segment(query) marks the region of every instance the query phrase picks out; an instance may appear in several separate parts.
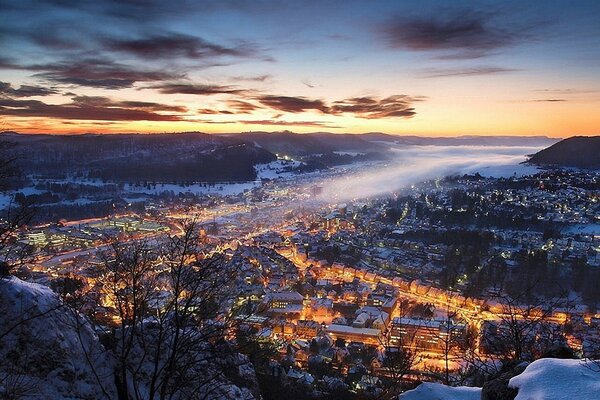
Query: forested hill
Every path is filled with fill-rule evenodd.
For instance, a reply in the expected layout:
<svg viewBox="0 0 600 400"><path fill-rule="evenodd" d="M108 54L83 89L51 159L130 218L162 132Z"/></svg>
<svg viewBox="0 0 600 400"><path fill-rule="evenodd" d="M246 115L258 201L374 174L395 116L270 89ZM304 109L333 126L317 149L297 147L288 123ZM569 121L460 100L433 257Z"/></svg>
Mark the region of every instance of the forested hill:
<svg viewBox="0 0 600 400"><path fill-rule="evenodd" d="M21 168L26 174L51 178L64 178L66 175L85 178L97 178L116 181L167 181L174 182L197 181L248 181L256 178L254 165L275 160L276 156L267 150L248 142L196 132L189 133L144 135L140 134L106 135L93 134L77 135L28 135L6 132L0 135L0 142L10 146Z"/></svg>
<svg viewBox="0 0 600 400"><path fill-rule="evenodd" d="M600 168L600 136L575 136L563 140L535 154L529 159L529 163L541 165L553 165L569 167L590 168Z"/></svg>

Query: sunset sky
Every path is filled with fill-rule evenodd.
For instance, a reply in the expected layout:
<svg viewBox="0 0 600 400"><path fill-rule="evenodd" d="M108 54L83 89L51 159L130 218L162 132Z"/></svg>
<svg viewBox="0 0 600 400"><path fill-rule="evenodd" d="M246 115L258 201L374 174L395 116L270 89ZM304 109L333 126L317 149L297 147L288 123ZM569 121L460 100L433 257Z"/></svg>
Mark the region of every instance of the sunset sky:
<svg viewBox="0 0 600 400"><path fill-rule="evenodd" d="M286 1L140 1L0 0L0 130L61 133L108 132L176 132L180 131L233 132L272 130L351 132L380 132L436 136L469 135L545 135L559 137L600 134L600 1Z"/></svg>

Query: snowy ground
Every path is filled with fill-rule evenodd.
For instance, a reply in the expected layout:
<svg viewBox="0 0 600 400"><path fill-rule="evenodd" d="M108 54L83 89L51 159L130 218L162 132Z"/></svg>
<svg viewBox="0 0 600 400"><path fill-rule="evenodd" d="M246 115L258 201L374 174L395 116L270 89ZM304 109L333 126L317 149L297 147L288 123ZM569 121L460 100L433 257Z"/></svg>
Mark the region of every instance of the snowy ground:
<svg viewBox="0 0 600 400"><path fill-rule="evenodd" d="M423 383L415 389L406 392L399 396L399 400L479 400L481 396L481 388L467 387L451 387L436 383Z"/></svg>
<svg viewBox="0 0 600 400"><path fill-rule="evenodd" d="M226 182L210 184L208 183L197 183L186 186L178 184L159 184L153 185L149 188L136 186L129 184L125 184L125 193L136 193L154 195L167 191L172 191L176 194L180 193L209 194L232 195L242 193L245 191L261 185L261 181L252 181L250 182Z"/></svg>
<svg viewBox="0 0 600 400"><path fill-rule="evenodd" d="M538 360L529 365L522 374L514 377L510 380L509 386L519 389L516 400L591 400L600 399L600 372L588 367L582 360L558 359L547 358Z"/></svg>
<svg viewBox="0 0 600 400"><path fill-rule="evenodd" d="M258 164L254 167L257 173L257 179L275 179L288 177L292 176L297 175L294 171L288 171L291 169L295 169L302 165L302 163L298 161L290 160L281 160L281 159L269 163L263 164Z"/></svg>
<svg viewBox="0 0 600 400"><path fill-rule="evenodd" d="M600 372L588 365L583 360L544 358L529 364L523 373L510 379L509 386L519 390L515 400L595 400L600 399ZM400 395L399 400L479 400L481 395L481 388L467 387L451 387L435 383L423 383L415 389Z"/></svg>
<svg viewBox="0 0 600 400"><path fill-rule="evenodd" d="M565 232L566 232L574 234L580 233L578 234L589 234L600 235L600 224L597 224L592 223L588 224L581 224L573 225L566 229Z"/></svg>

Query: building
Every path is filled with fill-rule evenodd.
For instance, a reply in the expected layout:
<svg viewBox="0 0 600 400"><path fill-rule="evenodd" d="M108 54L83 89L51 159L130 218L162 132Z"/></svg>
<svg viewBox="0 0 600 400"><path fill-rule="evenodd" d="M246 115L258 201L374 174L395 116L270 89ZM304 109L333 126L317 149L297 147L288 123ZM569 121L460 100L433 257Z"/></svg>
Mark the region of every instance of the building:
<svg viewBox="0 0 600 400"><path fill-rule="evenodd" d="M286 291L282 292L273 292L266 295L265 298L268 308L269 313L278 315L293 314L300 314L303 310L303 305L304 297L297 292L293 291Z"/></svg>
<svg viewBox="0 0 600 400"><path fill-rule="evenodd" d="M448 335L450 335L450 342L453 346L459 343L459 340L464 337L466 326L463 324L456 324L451 321L449 328L446 320L411 318L402 317L393 319L390 332L390 345L398 347L410 347L422 350L435 351L443 351L448 341Z"/></svg>
<svg viewBox="0 0 600 400"><path fill-rule="evenodd" d="M350 342L358 342L373 345L379 345L381 342L381 332L379 329L365 328L359 328L351 326L332 324L326 328L326 332L331 335L334 340L340 338Z"/></svg>
<svg viewBox="0 0 600 400"><path fill-rule="evenodd" d="M322 325L313 320L298 320L296 327L296 335L306 338L312 338L318 335L322 329Z"/></svg>

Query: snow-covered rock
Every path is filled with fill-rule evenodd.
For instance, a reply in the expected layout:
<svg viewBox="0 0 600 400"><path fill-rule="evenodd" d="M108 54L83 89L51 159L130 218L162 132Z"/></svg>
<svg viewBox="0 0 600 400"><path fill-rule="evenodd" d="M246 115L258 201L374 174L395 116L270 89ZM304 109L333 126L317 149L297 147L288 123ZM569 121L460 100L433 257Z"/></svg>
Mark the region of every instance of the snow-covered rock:
<svg viewBox="0 0 600 400"><path fill-rule="evenodd" d="M508 386L518 390L515 400L593 400L600 399L600 372L588 365L583 360L571 359L543 358L528 365L522 373L510 379ZM435 383L423 383L415 389L400 395L399 400L479 400L481 396L481 388L473 387L451 387Z"/></svg>
<svg viewBox="0 0 600 400"><path fill-rule="evenodd" d="M537 360L529 365L522 374L514 377L509 381L509 386L519 389L515 400L567 400L576 399L585 400L600 399L600 372L588 367L582 360L545 358Z"/></svg>
<svg viewBox="0 0 600 400"><path fill-rule="evenodd" d="M65 308L58 297L47 287L22 281L14 277L0 279L0 398L16 392L23 399L85 399L116 398L112 361L100 343L96 334L81 317Z"/></svg>
<svg viewBox="0 0 600 400"><path fill-rule="evenodd" d="M441 384L428 382L420 385L415 389L406 392L400 395L399 399L402 400L479 400L481 395L481 388L473 387L452 387Z"/></svg>

